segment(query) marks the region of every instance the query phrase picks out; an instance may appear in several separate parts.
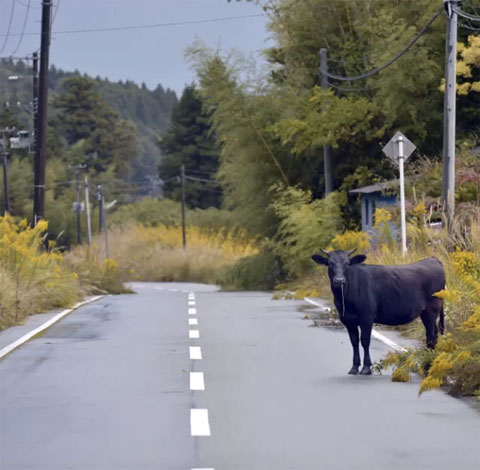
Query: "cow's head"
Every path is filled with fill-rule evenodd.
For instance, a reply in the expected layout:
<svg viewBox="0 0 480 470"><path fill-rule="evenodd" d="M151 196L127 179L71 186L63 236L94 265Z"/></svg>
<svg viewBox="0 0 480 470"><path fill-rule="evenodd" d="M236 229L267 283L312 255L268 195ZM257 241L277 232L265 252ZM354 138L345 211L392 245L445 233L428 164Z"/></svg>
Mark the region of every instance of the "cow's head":
<svg viewBox="0 0 480 470"><path fill-rule="evenodd" d="M357 255L350 258L355 250L345 251L341 250L337 250L330 252L322 249L321 251L327 256L323 256L318 254L313 255L312 258L316 263L328 266L328 273L333 287L340 287L346 284L347 280L347 267L364 262L367 257L363 254Z"/></svg>

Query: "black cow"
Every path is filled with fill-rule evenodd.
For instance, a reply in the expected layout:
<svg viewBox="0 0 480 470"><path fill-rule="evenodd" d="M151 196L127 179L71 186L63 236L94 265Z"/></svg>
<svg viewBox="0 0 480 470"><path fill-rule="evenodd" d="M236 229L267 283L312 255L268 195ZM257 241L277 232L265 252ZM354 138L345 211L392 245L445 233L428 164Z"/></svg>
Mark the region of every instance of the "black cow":
<svg viewBox="0 0 480 470"><path fill-rule="evenodd" d="M437 258L428 258L413 264L393 266L371 265L362 264L367 257L362 254L350 257L354 250L349 252L340 250L329 252L322 250L328 257L317 254L311 257L317 263L327 265L335 304L342 322L347 328L353 348L353 366L348 374L357 374L360 364L359 341L359 327L361 331L360 339L364 352L363 368L360 373L364 375L371 375L371 363L369 348L373 323L389 325L399 325L408 323L420 316L426 329L427 347L434 348L437 338L437 321L438 317L441 335L444 331L444 313L442 300L432 295L445 288L445 276L443 266Z"/></svg>

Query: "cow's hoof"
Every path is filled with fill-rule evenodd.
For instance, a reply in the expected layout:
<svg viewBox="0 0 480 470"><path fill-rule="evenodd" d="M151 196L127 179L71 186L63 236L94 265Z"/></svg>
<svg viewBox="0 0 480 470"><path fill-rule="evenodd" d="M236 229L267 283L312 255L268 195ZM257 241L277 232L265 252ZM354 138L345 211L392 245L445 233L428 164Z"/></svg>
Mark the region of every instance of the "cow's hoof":
<svg viewBox="0 0 480 470"><path fill-rule="evenodd" d="M359 371L358 373L358 367L354 366L353 366L348 373L350 375L358 375Z"/></svg>
<svg viewBox="0 0 480 470"><path fill-rule="evenodd" d="M364 366L361 371L360 374L363 375L370 375L372 374L371 367L369 366Z"/></svg>

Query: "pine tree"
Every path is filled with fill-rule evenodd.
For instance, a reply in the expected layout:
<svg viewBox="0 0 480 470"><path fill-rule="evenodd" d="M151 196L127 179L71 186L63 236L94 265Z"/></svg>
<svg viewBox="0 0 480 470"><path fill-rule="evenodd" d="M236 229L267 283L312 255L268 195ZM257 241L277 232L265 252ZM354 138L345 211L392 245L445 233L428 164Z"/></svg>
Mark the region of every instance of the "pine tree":
<svg viewBox="0 0 480 470"><path fill-rule="evenodd" d="M174 179L167 183L165 188L167 195L171 195L175 199L179 199L180 193L179 183L174 178L179 175L181 164L185 165L186 174L192 178L213 180L219 166L219 151L209 121L209 117L202 107L202 102L196 92L194 86L186 86L179 102L174 108L172 115L172 124L166 135L161 140L159 145L164 155L159 167L160 176L164 180ZM217 184L191 180L187 179L186 192L187 204L191 207L206 208L212 206L220 207L221 199L221 192Z"/></svg>

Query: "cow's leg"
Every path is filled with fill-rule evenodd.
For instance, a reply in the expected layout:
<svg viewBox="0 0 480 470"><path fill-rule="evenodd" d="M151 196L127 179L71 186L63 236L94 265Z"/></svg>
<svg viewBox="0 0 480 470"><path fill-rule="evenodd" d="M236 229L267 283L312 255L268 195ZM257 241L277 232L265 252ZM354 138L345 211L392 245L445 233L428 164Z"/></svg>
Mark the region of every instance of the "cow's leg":
<svg viewBox="0 0 480 470"><path fill-rule="evenodd" d="M426 330L426 339L427 347L431 349L435 347L437 340L438 333L437 324L437 318L439 315L438 309L432 307L434 306L430 305L421 313L421 318Z"/></svg>
<svg viewBox="0 0 480 470"><path fill-rule="evenodd" d="M347 328L353 349L353 365L351 369L348 374L354 375L358 374L358 369L361 363L360 359L359 346L359 331L357 326L347 326Z"/></svg>
<svg viewBox="0 0 480 470"><path fill-rule="evenodd" d="M371 375L371 365L372 365L370 356L369 351L370 342L371 338L372 324L368 325L361 326L361 343L364 350L364 356L363 367L360 374L365 375Z"/></svg>

